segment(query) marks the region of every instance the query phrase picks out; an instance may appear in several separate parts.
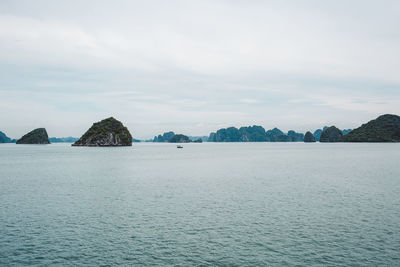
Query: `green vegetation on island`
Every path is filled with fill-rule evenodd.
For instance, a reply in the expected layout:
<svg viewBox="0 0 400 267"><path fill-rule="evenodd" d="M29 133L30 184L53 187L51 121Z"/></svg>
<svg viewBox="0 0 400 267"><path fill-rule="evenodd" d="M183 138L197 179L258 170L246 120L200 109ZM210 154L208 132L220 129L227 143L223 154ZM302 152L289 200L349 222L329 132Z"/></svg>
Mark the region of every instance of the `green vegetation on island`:
<svg viewBox="0 0 400 267"><path fill-rule="evenodd" d="M18 144L50 144L50 142L48 138L48 135L45 128L38 128L26 134L20 139L15 143Z"/></svg>
<svg viewBox="0 0 400 267"><path fill-rule="evenodd" d="M400 142L400 116L389 114L379 116L376 120L372 120L347 134L341 138L341 142Z"/></svg>
<svg viewBox="0 0 400 267"><path fill-rule="evenodd" d="M91 128L78 140L71 146L132 146L132 137L128 129L119 121L112 117L111 117L98 122L93 124Z"/></svg>

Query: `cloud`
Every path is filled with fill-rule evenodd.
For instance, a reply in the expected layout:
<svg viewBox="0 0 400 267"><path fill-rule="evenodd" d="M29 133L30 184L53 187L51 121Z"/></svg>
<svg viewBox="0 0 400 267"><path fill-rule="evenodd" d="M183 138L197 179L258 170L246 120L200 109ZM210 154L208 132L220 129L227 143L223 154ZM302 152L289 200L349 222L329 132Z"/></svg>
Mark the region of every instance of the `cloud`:
<svg viewBox="0 0 400 267"><path fill-rule="evenodd" d="M356 123L384 112L399 113L400 79L398 72L400 68L399 1L374 2L356 1L308 1L300 4L296 2L230 1L145 1L122 1L117 5L107 1L64 1L58 2L40 1L5 2L0 5L0 106L2 110L0 118L9 132L19 135L23 133L19 125L30 119L34 125L48 124L56 135L80 135L88 123L109 115L117 116L135 130L139 137L148 137L168 128L195 135L206 134L220 125L235 126L255 124L302 129L309 127L320 127L321 123L338 121L352 126Z"/></svg>
<svg viewBox="0 0 400 267"><path fill-rule="evenodd" d="M321 95L308 95L306 99L310 104L315 105L328 106L339 110L364 112L372 114L387 113L398 113L400 105L400 96L393 98L384 97L380 97L356 96L358 97L350 96L343 96Z"/></svg>
<svg viewBox="0 0 400 267"><path fill-rule="evenodd" d="M1 57L14 62L18 59L25 63L43 64L105 69L112 68L133 68L157 71L172 68L203 74L233 74L257 71L265 71L351 77L375 78L398 82L399 78L395 70L399 68L400 56L397 50L398 36L396 29L400 20L384 16L388 11L382 14L381 21L368 22L365 14L373 16L368 6L358 7L356 17L344 16L338 20L338 14L320 6L307 9L294 6L270 5L263 3L246 4L241 2L218 4L209 1L188 4L180 1L176 1L167 6L157 2L171 16L166 18L164 13L151 4L138 6L136 2L125 2L120 11L124 8L132 11L131 16L122 11L121 17L116 15L109 20L94 13L90 14L91 23L79 16L73 20L50 18L45 14L41 16L1 15L0 20ZM99 6L108 7L108 4L99 2ZM376 28L375 23L382 24L382 28ZM78 14L86 10L76 9ZM398 7L393 1L392 6ZM337 6L343 6L339 1Z"/></svg>

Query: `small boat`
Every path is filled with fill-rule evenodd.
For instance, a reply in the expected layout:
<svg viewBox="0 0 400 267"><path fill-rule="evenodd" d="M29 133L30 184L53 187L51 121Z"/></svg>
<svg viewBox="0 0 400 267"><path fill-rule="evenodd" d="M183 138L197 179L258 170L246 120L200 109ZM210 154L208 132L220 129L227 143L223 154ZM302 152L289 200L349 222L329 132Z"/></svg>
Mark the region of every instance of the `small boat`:
<svg viewBox="0 0 400 267"><path fill-rule="evenodd" d="M177 145L177 148L183 148L183 146L181 145Z"/></svg>

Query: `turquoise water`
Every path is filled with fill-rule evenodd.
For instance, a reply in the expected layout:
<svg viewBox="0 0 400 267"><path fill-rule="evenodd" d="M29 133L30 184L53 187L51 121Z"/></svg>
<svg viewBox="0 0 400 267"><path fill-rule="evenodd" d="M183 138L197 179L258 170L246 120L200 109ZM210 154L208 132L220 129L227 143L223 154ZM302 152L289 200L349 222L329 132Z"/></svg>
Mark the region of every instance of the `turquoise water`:
<svg viewBox="0 0 400 267"><path fill-rule="evenodd" d="M71 147L66 144L42 145L22 145L8 144L0 145L0 265L114 265L205 266L210 265L235 266L286 265L400 266L400 144L314 144L292 143L244 143L228 144L204 143L200 144L186 144L182 150L171 144L136 144L132 147L108 148Z"/></svg>

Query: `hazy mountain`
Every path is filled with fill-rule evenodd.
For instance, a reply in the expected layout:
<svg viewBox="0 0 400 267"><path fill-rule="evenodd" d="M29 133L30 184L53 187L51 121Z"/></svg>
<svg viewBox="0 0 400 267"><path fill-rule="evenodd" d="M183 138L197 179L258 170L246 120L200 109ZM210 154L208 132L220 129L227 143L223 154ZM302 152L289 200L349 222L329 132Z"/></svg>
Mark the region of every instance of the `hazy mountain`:
<svg viewBox="0 0 400 267"><path fill-rule="evenodd" d="M14 139L9 138L6 134L0 131L0 143L14 143L17 141Z"/></svg>

